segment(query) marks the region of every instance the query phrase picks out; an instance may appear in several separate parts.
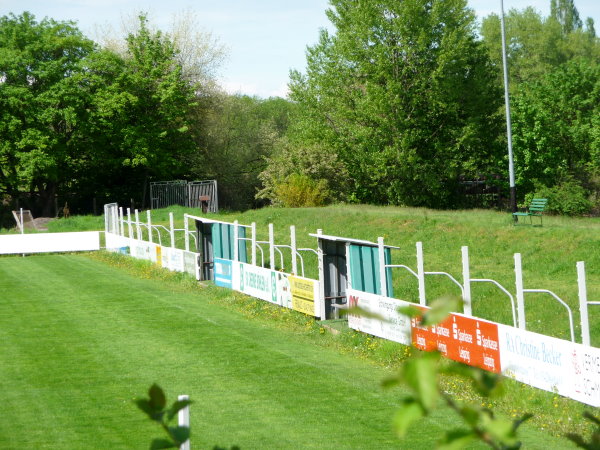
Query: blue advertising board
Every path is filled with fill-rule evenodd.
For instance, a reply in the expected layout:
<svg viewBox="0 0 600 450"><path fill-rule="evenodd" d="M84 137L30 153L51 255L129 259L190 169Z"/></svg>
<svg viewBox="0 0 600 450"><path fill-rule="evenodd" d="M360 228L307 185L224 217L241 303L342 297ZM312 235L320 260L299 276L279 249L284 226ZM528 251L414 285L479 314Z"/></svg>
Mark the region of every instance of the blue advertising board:
<svg viewBox="0 0 600 450"><path fill-rule="evenodd" d="M214 258L214 280L216 285L221 287L232 288L233 270L232 261L218 258Z"/></svg>

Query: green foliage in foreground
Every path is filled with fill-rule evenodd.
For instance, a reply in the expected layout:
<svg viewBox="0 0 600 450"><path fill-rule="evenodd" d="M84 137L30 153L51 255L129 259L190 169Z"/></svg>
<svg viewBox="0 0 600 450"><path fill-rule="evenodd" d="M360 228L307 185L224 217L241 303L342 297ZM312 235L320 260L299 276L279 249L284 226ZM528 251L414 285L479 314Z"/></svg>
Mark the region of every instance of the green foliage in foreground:
<svg viewBox="0 0 600 450"><path fill-rule="evenodd" d="M192 403L190 400L178 400L173 403L171 407L167 407L166 395L160 386L153 384L148 391L148 398L140 398L135 401L136 405L152 420L158 423L167 435L169 439L163 439L157 438L152 441L150 448L154 450L169 448L178 448L184 443L190 439L190 428L186 426L169 426L169 423L176 417L180 410L184 409Z"/></svg>
<svg viewBox="0 0 600 450"><path fill-rule="evenodd" d="M444 366L440 366L441 355L436 352L419 354L410 358L402 365L398 374L383 382L385 387L406 384L412 390L413 394L404 398L400 409L396 414L394 421L395 430L401 438L405 437L413 424L430 415L441 401L457 414L461 420L461 428L454 428L445 432L437 446L445 450L462 448L474 441L481 441L493 449L514 450L519 449L523 443L518 440L517 431L522 424L534 416L529 413L512 420L499 416L490 408L473 403L457 402L456 395L445 391L439 383L442 374L459 376L467 380L475 391L485 399L501 395L503 376L449 360ZM462 305L462 299L455 297L439 298L431 304L431 308L425 313L415 307L401 308L402 312L418 320L421 326L429 326L439 324L453 311L459 310Z"/></svg>
<svg viewBox="0 0 600 450"><path fill-rule="evenodd" d="M150 422L142 419L132 404L153 380L168 387L170 392L185 392L202 404L191 411L191 427L196 431L193 445L201 448L216 443L237 443L242 448L398 448L390 421L404 391L382 391L376 382L390 376L390 370L352 355L373 353L373 348L389 346L386 353L399 351L399 344L374 341L359 333L345 332L337 337L328 334L311 318L224 289L201 285L183 274L172 274L148 263L117 255L101 254L0 258L0 334L0 378L3 384L3 404L11 413L10 421L0 421L0 447L65 448L143 448L156 431ZM432 448L437 431L452 428L454 420L445 409L439 409L403 443L410 448ZM523 429L523 440L540 449L568 448L570 443L529 426Z"/></svg>

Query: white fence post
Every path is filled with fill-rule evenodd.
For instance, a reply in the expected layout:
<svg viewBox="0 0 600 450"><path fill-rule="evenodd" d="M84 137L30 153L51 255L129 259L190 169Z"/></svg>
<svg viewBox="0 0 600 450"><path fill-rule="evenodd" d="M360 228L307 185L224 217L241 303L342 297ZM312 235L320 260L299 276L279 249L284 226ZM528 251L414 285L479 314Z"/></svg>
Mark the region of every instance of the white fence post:
<svg viewBox="0 0 600 450"><path fill-rule="evenodd" d="M175 240L174 223L174 219L173 212L169 212L170 229L170 233L171 247L174 248L175 246Z"/></svg>
<svg viewBox="0 0 600 450"><path fill-rule="evenodd" d="M20 208L20 222L19 227L20 225L20 230L21 234L24 234L24 225L23 212L23 208Z"/></svg>
<svg viewBox="0 0 600 450"><path fill-rule="evenodd" d="M189 405L179 410L178 415L178 425L181 426L190 427L190 410ZM190 441L189 439L180 445L180 450L190 450ZM178 395L178 401L189 400L189 395Z"/></svg>
<svg viewBox="0 0 600 450"><path fill-rule="evenodd" d="M189 251L190 242L189 239L189 234L188 215L186 214L184 214L184 220L185 248L186 251Z"/></svg>
<svg viewBox="0 0 600 450"><path fill-rule="evenodd" d="M131 212L130 208L127 208L127 214L128 232L128 236L131 240L133 233L131 221Z"/></svg>
<svg viewBox="0 0 600 450"><path fill-rule="evenodd" d="M419 301L420 305L425 306L427 305L426 298L425 285L424 262L423 253L422 242L416 242L417 260L417 269L418 281L419 297Z"/></svg>
<svg viewBox="0 0 600 450"><path fill-rule="evenodd" d="M522 274L522 270L521 253L514 253L515 271L515 282L516 288L517 310L517 319L519 328L525 330L526 328L526 323L524 301L523 283Z"/></svg>
<svg viewBox="0 0 600 450"><path fill-rule="evenodd" d="M579 292L580 314L581 325L582 343L583 345L590 346L590 340L589 321L588 310L587 293L585 269L585 265L583 261L579 261L577 264L578 284Z"/></svg>
<svg viewBox="0 0 600 450"><path fill-rule="evenodd" d="M153 244L152 229L151 214L151 210L147 210L147 216L148 236L148 241Z"/></svg>
<svg viewBox="0 0 600 450"><path fill-rule="evenodd" d="M137 209L135 209L136 230L136 238L139 240L143 240L143 235L142 237L140 222L139 213Z"/></svg>
<svg viewBox="0 0 600 450"><path fill-rule="evenodd" d="M318 238L318 257L319 285L319 317L322 321L326 319L325 296L324 269L324 255L322 239ZM322 229L317 229L317 235L322 235Z"/></svg>
<svg viewBox="0 0 600 450"><path fill-rule="evenodd" d="M462 253L463 275L463 295L464 307L463 311L466 316L472 316L472 307L471 290L470 267L469 257L468 246L462 246L461 249Z"/></svg>
<svg viewBox="0 0 600 450"><path fill-rule="evenodd" d="M290 242L291 246L292 268L292 272L294 275L298 275L297 264L297 258L296 251L297 253L296 240L296 230L294 225L290 225Z"/></svg>
<svg viewBox="0 0 600 450"><path fill-rule="evenodd" d="M270 265L270 269L273 270L275 269L275 253L274 232L274 227L272 223L270 223L269 226L269 251Z"/></svg>
<svg viewBox="0 0 600 450"><path fill-rule="evenodd" d="M121 236L125 236L124 220L124 216L123 207L119 207L119 215L120 225L118 234Z"/></svg>
<svg viewBox="0 0 600 450"><path fill-rule="evenodd" d="M385 256L384 237L378 237L378 249L379 265L380 287L381 295L387 298L387 286L386 273L387 273L385 265Z"/></svg>
<svg viewBox="0 0 600 450"><path fill-rule="evenodd" d="M237 262L239 259L239 225L238 220L234 220L234 234L233 243L234 247L233 256L233 260Z"/></svg>
<svg viewBox="0 0 600 450"><path fill-rule="evenodd" d="M251 252L251 257L252 265L256 266L256 244L257 246L256 240L257 242L256 235L256 223L252 221L251 228L251 235L252 233L251 240L251 247L252 245Z"/></svg>

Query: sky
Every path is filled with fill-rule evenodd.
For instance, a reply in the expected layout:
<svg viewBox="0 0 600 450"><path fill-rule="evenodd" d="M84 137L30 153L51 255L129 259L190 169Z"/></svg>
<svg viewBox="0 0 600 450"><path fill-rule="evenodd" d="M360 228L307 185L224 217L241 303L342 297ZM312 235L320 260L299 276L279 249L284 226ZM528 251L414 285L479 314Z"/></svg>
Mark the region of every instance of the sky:
<svg viewBox="0 0 600 450"><path fill-rule="evenodd" d="M150 21L159 28L168 30L174 16L188 10L195 14L202 31L209 32L227 49L227 56L218 73L219 82L228 92L266 97L286 95L290 69L304 70L306 64L305 53L306 47L314 44L318 38L319 30L330 25L324 13L328 6L328 0L173 0L0 0L0 16L12 13L18 15L25 11L31 12L39 19L47 17L57 20L74 20L87 37L96 38L98 27L110 26L119 31L123 19L142 11L148 12ZM600 31L600 0L574 0L582 20L592 16L596 25L596 30ZM549 14L550 0L504 0L505 13L512 8L521 9L531 5L545 16ZM469 6L474 9L479 19L493 13L500 13L500 0L468 0Z"/></svg>

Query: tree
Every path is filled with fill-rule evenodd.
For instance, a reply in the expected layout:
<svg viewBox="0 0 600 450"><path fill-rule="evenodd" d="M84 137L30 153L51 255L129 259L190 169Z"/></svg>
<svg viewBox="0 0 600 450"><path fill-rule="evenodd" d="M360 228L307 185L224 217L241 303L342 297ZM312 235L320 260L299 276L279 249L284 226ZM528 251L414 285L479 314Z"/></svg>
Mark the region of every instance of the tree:
<svg viewBox="0 0 600 450"><path fill-rule="evenodd" d="M211 33L202 29L199 23L197 13L189 8L174 15L170 26L167 30L161 31L162 36L170 41L176 51L175 57L182 69L183 77L198 90L200 94L207 95L219 90L217 84L216 75L227 53L226 47ZM119 30L111 26L96 28L97 39L103 48L110 50L124 57L128 54L127 36L137 34L140 30L139 16L143 16L148 20L149 15L143 11L124 17ZM144 26L152 33L160 31L147 20Z"/></svg>
<svg viewBox="0 0 600 450"><path fill-rule="evenodd" d="M515 163L517 183L525 193L534 189L533 181L538 180L543 186L552 187L572 177L589 190L600 191L600 185L597 180L600 173L600 85L600 65L597 61L578 59L565 63L546 75L540 80L521 85L513 98L514 113Z"/></svg>
<svg viewBox="0 0 600 450"><path fill-rule="evenodd" d="M305 76L296 70L291 73L290 96L299 106L302 115L295 129L296 136L308 144L318 143L338 155L345 164L353 182L351 197L357 201L442 207L455 205L455 188L461 174L495 170L494 162L498 160L496 139L501 125L497 112L502 98L486 53L475 37L473 13L463 0L440 1L410 0L405 1L357 2L349 0L333 0L327 14L335 29L334 34L322 29L318 43L307 49L307 70Z"/></svg>
<svg viewBox="0 0 600 450"><path fill-rule="evenodd" d="M15 197L21 190L39 196L43 215L50 215L56 193L71 175L72 164L80 160L81 155L75 143L75 138L85 115L86 94L71 83L71 76L78 71L80 62L94 50L93 42L84 37L72 22L59 22L49 19L37 22L32 14L26 12L19 16L12 14L0 18L0 191Z"/></svg>
<svg viewBox="0 0 600 450"><path fill-rule="evenodd" d="M509 72L512 92L520 83L537 80L560 65L574 58L600 59L600 40L596 37L592 18L586 20L586 30L582 28L577 11L572 1L560 0L552 0L552 14L544 19L534 8L528 7L522 10L511 9L506 17L506 34ZM500 81L502 64L502 55L500 29L500 18L495 13L483 18L480 31L482 39L497 70L498 77Z"/></svg>
<svg viewBox="0 0 600 450"><path fill-rule="evenodd" d="M255 195L260 186L259 175L266 165L265 158L271 155L276 144L287 130L290 111L293 106L290 102L280 98L261 99L242 95L229 95L223 94L206 99L210 104L203 103L197 117L194 127L204 130L197 137L197 145L201 149L192 156L189 165L196 177L218 179L220 204L225 207L239 210L259 205L255 199Z"/></svg>
<svg viewBox="0 0 600 450"><path fill-rule="evenodd" d="M581 29L583 24L579 16L579 13L574 4L574 0L551 0L551 17L557 21L561 26L564 35Z"/></svg>
<svg viewBox="0 0 600 450"><path fill-rule="evenodd" d="M191 117L197 102L194 86L185 79L173 43L159 31L150 32L146 17L141 15L138 32L127 36L127 53L123 56L108 50L98 51L86 60L84 69L76 81L81 89L90 94L89 114L86 131L80 138L83 147L95 149L89 158L88 167L93 165L94 171L80 174L79 181L91 180L87 186L110 186L113 194L126 201L131 197L141 200L142 204L146 203L146 186L151 179L168 179L188 174L188 169L181 161L196 149L191 126Z"/></svg>

